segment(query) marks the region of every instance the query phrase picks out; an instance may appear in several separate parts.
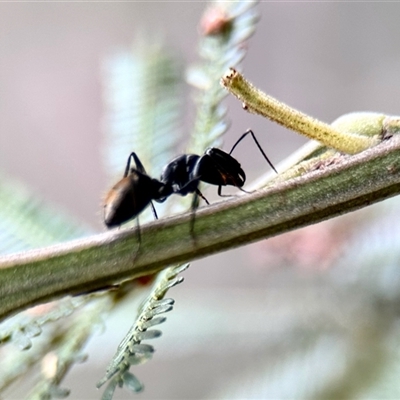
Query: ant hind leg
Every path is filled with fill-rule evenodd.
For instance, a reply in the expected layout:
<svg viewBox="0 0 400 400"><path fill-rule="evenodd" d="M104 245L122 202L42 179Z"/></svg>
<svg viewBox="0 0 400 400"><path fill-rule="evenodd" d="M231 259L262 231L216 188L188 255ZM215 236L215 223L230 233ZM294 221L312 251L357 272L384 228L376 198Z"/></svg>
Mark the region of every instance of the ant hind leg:
<svg viewBox="0 0 400 400"><path fill-rule="evenodd" d="M139 221L139 219L137 216L136 221L137 234L138 242L138 247L133 258L133 261L136 261L138 255L140 250L141 242L141 233ZM155 208L153 202L150 202L153 214L156 220L158 219L158 216Z"/></svg>
<svg viewBox="0 0 400 400"><path fill-rule="evenodd" d="M124 177L127 177L129 173L131 162L132 158L133 159L136 165L136 169L140 172L147 175L146 171L142 163L139 158L134 151L129 156L127 162L124 174Z"/></svg>
<svg viewBox="0 0 400 400"><path fill-rule="evenodd" d="M136 221L136 227L138 243L138 246L134 254L133 258L133 262L134 264L139 254L141 245L141 235L139 219L137 216Z"/></svg>

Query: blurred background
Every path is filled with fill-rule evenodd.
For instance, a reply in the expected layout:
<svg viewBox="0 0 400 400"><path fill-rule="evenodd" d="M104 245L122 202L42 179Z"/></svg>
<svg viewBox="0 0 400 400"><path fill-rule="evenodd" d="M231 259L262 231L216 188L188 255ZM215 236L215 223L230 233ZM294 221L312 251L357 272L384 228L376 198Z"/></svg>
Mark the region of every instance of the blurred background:
<svg viewBox="0 0 400 400"><path fill-rule="evenodd" d="M398 339L398 252L397 203L394 199L363 211L289 234L195 262L184 274L185 282L168 294L176 300L175 308L162 328L163 336L152 343L156 348L154 360L132 371L145 383L146 389L137 399L267 398L400 398ZM161 38L189 64L197 61L198 24L207 2L161 2L106 2L0 3L0 172L8 177L24 183L39 196L75 218L94 232L104 231L100 210L102 196L110 185L103 157L105 144L104 129L103 73L105 60L117 51L129 49L138 33ZM400 3L286 2L261 2L261 18L244 62L244 71L247 78L274 97L325 122L330 122L343 114L354 111L376 111L391 115L399 114L400 76ZM116 348L135 316L135 306L121 310L110 317L106 332L90 341L88 362L74 367L64 383L72 389L71 399L96 399L101 393L95 388ZM231 126L225 137L225 149L229 149L241 133L250 127L254 130L271 160L276 164L305 143L305 139L261 118L244 112L236 99L226 98ZM246 171L250 182L268 169L252 142L248 140L235 155ZM193 118L190 90L187 86L183 132L191 129ZM116 400L135 396L124 390L116 392ZM216 188L205 189L205 195L213 199ZM182 140L176 150L176 155L185 151ZM121 162L121 175L125 164L125 157ZM160 171L148 171L156 177Z"/></svg>

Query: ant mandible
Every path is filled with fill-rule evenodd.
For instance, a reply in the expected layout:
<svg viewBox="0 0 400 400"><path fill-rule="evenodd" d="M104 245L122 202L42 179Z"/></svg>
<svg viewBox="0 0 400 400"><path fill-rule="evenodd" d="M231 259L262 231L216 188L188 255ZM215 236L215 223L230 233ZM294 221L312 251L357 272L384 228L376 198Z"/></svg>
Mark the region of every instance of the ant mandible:
<svg viewBox="0 0 400 400"><path fill-rule="evenodd" d="M149 177L136 153L132 152L129 156L123 177L107 194L104 205L104 223L109 228L118 226L139 215L147 206L151 205L155 219L157 214L152 201L163 202L172 194L179 194L184 196L190 193L195 193L192 204L193 212L196 207L198 195L209 204L198 188L200 181L218 186L218 195L222 197L222 186L234 186L241 190L247 178L240 164L231 154L235 148L249 133L265 159L274 171L277 172L258 142L252 130L247 130L235 143L229 153L217 148L208 148L202 156L191 154L186 154L178 156L165 166L159 180ZM131 168L131 159L135 162L137 168Z"/></svg>

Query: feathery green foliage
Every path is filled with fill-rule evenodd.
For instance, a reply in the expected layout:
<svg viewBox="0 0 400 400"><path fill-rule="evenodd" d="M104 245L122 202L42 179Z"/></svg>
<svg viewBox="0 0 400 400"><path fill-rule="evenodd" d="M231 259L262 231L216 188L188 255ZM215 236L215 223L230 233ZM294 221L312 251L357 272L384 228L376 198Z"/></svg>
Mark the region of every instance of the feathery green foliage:
<svg viewBox="0 0 400 400"><path fill-rule="evenodd" d="M75 224L71 218L55 207L51 207L32 193L22 184L2 176L0 182L0 254L7 254L29 249L45 246L59 242L69 240L87 235L94 232L75 221Z"/></svg>
<svg viewBox="0 0 400 400"><path fill-rule="evenodd" d="M104 294L98 296L94 295L87 299L77 314L72 316L62 327L52 339L53 345L51 349L41 361L42 372L41 379L27 395L27 399L32 400L36 400L67 397L71 391L67 388L59 387L62 381L67 373L73 365L85 361L87 357L82 351L87 342L99 328L102 322L102 316L113 308L115 304L115 300L111 294Z"/></svg>
<svg viewBox="0 0 400 400"><path fill-rule="evenodd" d="M84 306L86 302L86 298L65 298L42 310L23 312L12 317L0 324L0 341L2 356L0 380L0 391L4 390L14 382L21 378L32 368L38 365L48 352L57 349L56 338L63 337L63 340L73 341L75 332L66 330L65 323L66 318ZM44 246L80 237L89 234L91 230L76 222L60 210L47 204L32 193L23 185L3 177L0 186L0 249L3 254ZM69 358L74 357L74 352L64 355ZM58 362L63 363L63 357L59 357ZM52 384L52 390L56 392L56 387ZM4 344L10 344L6 349ZM36 346L31 348L34 341ZM44 395L48 391L41 391Z"/></svg>
<svg viewBox="0 0 400 400"><path fill-rule="evenodd" d="M178 277L178 274L188 267L188 265L184 265L180 267L169 268L159 274L153 287L155 288L139 309L138 315L133 325L119 346L117 352L114 357L108 368L105 376L100 381L97 386L99 387L109 380L109 382L102 398L104 400L111 400L117 385L121 387L124 385L134 392L138 392L142 390L143 386L135 376L129 372L131 365L141 364L151 358L154 351L153 347L146 344L142 344L142 340L147 340L159 337L162 331L150 329L154 326L165 322L165 318L158 315L171 311L174 303L173 299L164 299L166 292L172 287L182 282L183 278Z"/></svg>
<svg viewBox="0 0 400 400"><path fill-rule="evenodd" d="M256 5L258 1L241 1L237 2L215 1L210 3L203 16L201 25L202 35L199 45L199 53L203 61L198 65L191 67L188 74L188 81L199 90L195 97L197 111L190 143L188 147L188 151L201 154L207 147L220 147L222 143L222 136L228 128L228 122L226 118L227 107L221 103L228 93L219 85L220 78L229 67L241 68L241 63L246 53L246 42L255 30L259 15Z"/></svg>
<svg viewBox="0 0 400 400"><path fill-rule="evenodd" d="M105 115L103 123L105 135L104 156L106 172L113 180L122 175L128 155L133 151L140 155L141 160L149 173L159 171L173 156L177 141L181 133L182 87L182 66L179 58L159 41L151 41L139 35L130 51L122 51L108 57L103 67L103 94L105 105Z"/></svg>
<svg viewBox="0 0 400 400"><path fill-rule="evenodd" d="M384 231L377 229L359 238L363 245L352 239L339 264L340 271L317 276L306 286L303 276L294 278L295 273L277 277L285 284L276 291L266 283L262 290L264 296L271 300L271 314L263 314L260 323L254 316L254 309L244 305L239 324L235 313L245 351L255 331L265 329L265 349L257 348L247 372L240 364L240 377L223 384L223 393L208 393L210 398L269 397L346 398L378 398L390 387L389 396L400 392L396 374L399 369L398 352L390 353L399 337L397 309L399 304L398 253L398 234L391 229ZM106 95L109 100L106 121L110 134L107 144L108 171L113 175L121 175L127 155L132 151L137 151L152 176L170 157L175 137L167 134L179 132L179 77L176 60L163 53L161 48L144 45L142 55L122 54L109 62ZM29 349L34 336L34 346L29 351L14 353L10 359L3 359L0 388L5 388L31 368L40 364L45 367L41 379L27 398L65 397L69 391L59 386L68 369L82 358L82 348L101 320L101 316L122 299L113 292L77 299L66 299L54 305L50 313L28 316L18 315L0 329L0 342L12 342ZM258 16L252 2L219 2L212 3L203 20L201 51L204 62L190 78L201 91L196 99L198 108L190 150L200 154L209 145L219 146L222 134L227 128L226 111L221 102L225 94L217 83L227 67L235 66L244 55L242 43L253 31ZM269 192L279 205L274 216L304 207L318 220L342 213L366 193L371 202L400 191L398 157L389 157L394 148L387 146L383 143L378 150L386 164L379 164L372 148L363 168L359 164L356 176L350 167L348 175L343 157L336 155L327 162L343 162L342 169L333 167L333 178L341 179L341 185L330 184L329 167L325 181L319 182L324 192L318 199L306 196L315 188L305 176L285 183L291 191ZM167 268L158 275L149 295L139 310L139 314L119 348L100 384L108 382L102 399L112 399L116 387L123 385L135 392L142 389L142 384L129 370L131 365L139 364L151 358L154 348L143 341L158 337L162 332L151 328L165 321L165 317L158 315L172 310L173 300L164 298L168 289L182 281L178 275L187 265ZM64 240L63 234L74 236L76 231L69 221L56 222L58 217L47 212L28 196L22 201L15 201L16 192L11 190L3 206L5 223L4 236L13 238L3 247L17 250ZM246 228L254 222L268 219L269 204L259 192L255 205L252 215L245 219L239 213L251 209L251 204L236 202L228 214L218 214L218 206L201 213L198 226L201 232L213 217L223 228L224 220L236 218ZM115 256L132 255L129 231L99 245L101 251L110 251L125 243L125 249ZM287 230L297 226L304 215L297 215L267 228L279 233L285 223ZM398 204L393 202L394 208L388 216L383 211L375 226L391 226L396 219ZM343 184L367 190L343 201L337 192L343 190ZM83 264L90 262L84 250L76 248L70 253ZM308 171L315 177L326 164L313 159ZM221 332L222 323L229 313L224 310L220 312L219 332L226 342L229 334ZM25 225L30 216L39 217L38 227ZM216 231L227 243L234 237ZM374 186L381 177L386 180L383 187ZM44 214L57 223L46 225ZM122 279L128 275L126 271L114 275ZM148 240L146 236L152 227L145 227L144 243ZM156 225L172 232L167 220L166 225ZM246 241L239 231L236 240ZM11 203L15 203L16 211L8 208ZM262 236L256 229L249 234ZM347 159L350 163L362 156ZM163 81L164 67L168 79Z"/></svg>

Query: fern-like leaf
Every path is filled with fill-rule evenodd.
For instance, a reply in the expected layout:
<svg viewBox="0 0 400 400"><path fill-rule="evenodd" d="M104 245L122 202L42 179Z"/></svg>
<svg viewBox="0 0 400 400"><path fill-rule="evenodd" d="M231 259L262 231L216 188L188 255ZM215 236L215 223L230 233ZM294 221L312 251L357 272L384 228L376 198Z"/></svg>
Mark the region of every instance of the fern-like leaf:
<svg viewBox="0 0 400 400"><path fill-rule="evenodd" d="M109 293L98 296L89 296L91 301L87 301L78 314L67 324L62 325L54 338L52 351L45 356L42 360L42 377L26 398L30 400L35 400L57 398L63 398L69 396L69 389L63 388L59 386L71 366L77 363L85 361L86 357L82 352L84 347L88 340L98 328L100 322L103 314L111 309L115 304L112 294Z"/></svg>
<svg viewBox="0 0 400 400"><path fill-rule="evenodd" d="M151 294L142 305L139 310L136 320L120 344L114 357L109 366L105 375L99 382L97 387L101 387L105 382L110 381L103 395L102 399L107 400L111 399L117 385L121 387L124 385L134 392L140 391L143 387L137 379L129 371L131 365L142 364L151 358L154 351L153 347L142 343L142 341L156 338L161 335L161 331L152 329L153 326L163 323L166 318L158 316L172 310L174 302L172 299L164 299L166 292L172 287L182 282L183 278L176 276L189 266L185 265L178 268L170 268L159 274L151 291Z"/></svg>
<svg viewBox="0 0 400 400"><path fill-rule="evenodd" d="M203 61L198 65L191 68L188 73L188 81L201 91L195 97L197 109L196 117L189 147L189 152L201 153L208 147L220 147L222 143L222 137L229 125L226 116L227 109L221 102L228 93L218 84L222 75L231 67L241 70L240 64L246 53L246 48L245 44L249 37L254 33L259 16L258 10L254 7L258 1L241 1L237 2L215 1L206 9L201 22L201 30L202 36L199 47L199 52Z"/></svg>
<svg viewBox="0 0 400 400"><path fill-rule="evenodd" d="M61 210L46 204L21 184L5 177L1 175L0 184L0 254L7 254L29 249L45 246L59 242L65 241L84 236L93 232L82 224L74 223L72 218L61 211Z"/></svg>
<svg viewBox="0 0 400 400"><path fill-rule="evenodd" d="M20 313L6 320L0 326L0 345L11 341L15 344L22 350L29 350L32 344L31 338L35 337L41 334L44 325L59 320L60 318L67 317L84 304L83 298L74 298L67 298L52 304L48 311L35 313L36 312Z"/></svg>
<svg viewBox="0 0 400 400"><path fill-rule="evenodd" d="M91 230L78 223L74 223L72 218L57 208L47 204L32 193L21 184L6 178L2 177L0 187L0 252L5 254L47 245L80 237L92 232ZM63 324L64 319L86 304L86 298L67 298L50 305L20 313L12 317L0 324L0 344L10 343L17 346L1 349L2 365L0 376L0 391L2 391L15 381L25 375L32 367L40 362L48 352L54 350L54 339L60 337L60 328ZM65 340L74 342L74 329L67 332L64 328ZM62 390L52 383L51 391L60 395ZM72 352L68 357L72 359L76 356ZM59 357L59 362L63 364L63 358ZM36 345L32 348L33 339ZM68 328L74 328L72 323Z"/></svg>
<svg viewBox="0 0 400 400"><path fill-rule="evenodd" d="M104 158L106 162L106 170L113 179L117 176L121 176L125 167L124 163L131 151L137 152L148 172L159 171L171 158L180 133L182 72L179 60L159 43L150 44L149 40L139 39L135 44L133 51L124 51L109 57L104 67L104 85L105 115L104 126L106 142L104 148Z"/></svg>

